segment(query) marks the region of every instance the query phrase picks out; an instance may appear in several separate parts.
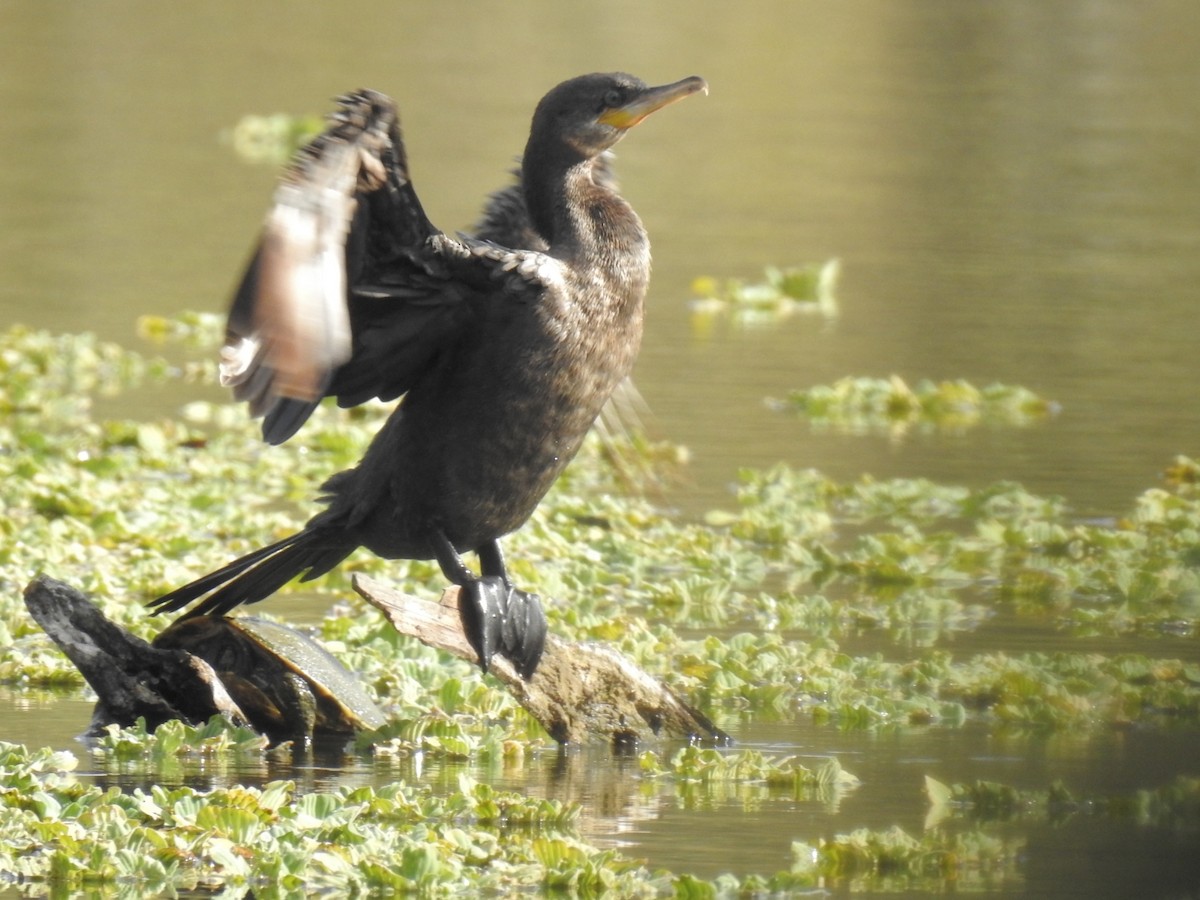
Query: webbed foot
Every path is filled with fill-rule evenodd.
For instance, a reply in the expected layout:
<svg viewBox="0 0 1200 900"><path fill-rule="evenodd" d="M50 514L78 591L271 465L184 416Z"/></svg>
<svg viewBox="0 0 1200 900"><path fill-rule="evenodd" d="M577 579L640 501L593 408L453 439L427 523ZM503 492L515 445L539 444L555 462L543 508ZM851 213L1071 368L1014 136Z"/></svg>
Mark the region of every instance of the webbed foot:
<svg viewBox="0 0 1200 900"><path fill-rule="evenodd" d="M547 630L547 622L538 596L512 587L501 576L486 575L480 578L472 578L460 585L459 609L465 635L478 654L480 667L484 673L488 672L493 657L497 652L511 661L522 678L529 680L536 669L543 651Z"/></svg>

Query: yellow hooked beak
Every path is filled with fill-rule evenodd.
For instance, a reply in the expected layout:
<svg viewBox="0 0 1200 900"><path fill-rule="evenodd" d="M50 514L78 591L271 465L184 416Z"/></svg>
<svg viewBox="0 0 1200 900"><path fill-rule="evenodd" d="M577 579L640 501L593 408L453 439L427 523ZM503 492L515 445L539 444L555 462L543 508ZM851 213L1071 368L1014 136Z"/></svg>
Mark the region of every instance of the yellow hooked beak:
<svg viewBox="0 0 1200 900"><path fill-rule="evenodd" d="M679 81L665 85L647 88L628 103L623 106L608 110L599 116L598 121L603 124L623 130L630 129L652 113L668 105L698 92L708 93L707 81L698 76L690 76Z"/></svg>

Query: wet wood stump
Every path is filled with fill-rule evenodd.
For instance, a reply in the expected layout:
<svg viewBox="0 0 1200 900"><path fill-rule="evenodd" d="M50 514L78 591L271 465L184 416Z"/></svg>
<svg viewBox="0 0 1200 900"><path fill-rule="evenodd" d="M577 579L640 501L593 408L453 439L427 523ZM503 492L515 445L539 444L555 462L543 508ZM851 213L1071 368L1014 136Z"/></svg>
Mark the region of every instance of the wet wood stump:
<svg viewBox="0 0 1200 900"><path fill-rule="evenodd" d="M26 587L23 598L32 616L74 664L99 697L88 733L99 734L109 724L131 725L141 716L150 729L175 718L197 725L220 713L239 725L249 724L210 665L186 651L158 649L107 619L85 595L68 584L40 574Z"/></svg>

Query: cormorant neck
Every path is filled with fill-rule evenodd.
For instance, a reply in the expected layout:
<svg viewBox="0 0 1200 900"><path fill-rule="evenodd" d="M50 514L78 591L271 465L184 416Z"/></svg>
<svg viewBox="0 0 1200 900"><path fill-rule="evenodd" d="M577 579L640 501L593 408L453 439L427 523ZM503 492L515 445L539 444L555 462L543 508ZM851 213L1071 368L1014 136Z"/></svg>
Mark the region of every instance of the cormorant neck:
<svg viewBox="0 0 1200 900"><path fill-rule="evenodd" d="M640 221L629 205L611 187L596 183L593 177L594 158L585 157L564 144L555 144L552 149L531 139L523 157L522 182L527 208L533 225L546 241L552 255L567 260L586 258L593 260L621 252L627 243L641 244L645 238Z"/></svg>

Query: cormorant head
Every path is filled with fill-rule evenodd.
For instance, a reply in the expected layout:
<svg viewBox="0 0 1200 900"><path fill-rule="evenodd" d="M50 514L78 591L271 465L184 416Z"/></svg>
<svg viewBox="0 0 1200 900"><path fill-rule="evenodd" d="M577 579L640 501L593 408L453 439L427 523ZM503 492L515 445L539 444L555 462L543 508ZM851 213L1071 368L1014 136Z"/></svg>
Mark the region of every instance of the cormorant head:
<svg viewBox="0 0 1200 900"><path fill-rule="evenodd" d="M577 77L557 85L538 104L531 129L530 144L560 142L583 158L593 158L617 143L627 131L656 110L698 92L707 92L708 86L703 78L692 76L670 84L651 87L636 77L623 73L598 73Z"/></svg>

